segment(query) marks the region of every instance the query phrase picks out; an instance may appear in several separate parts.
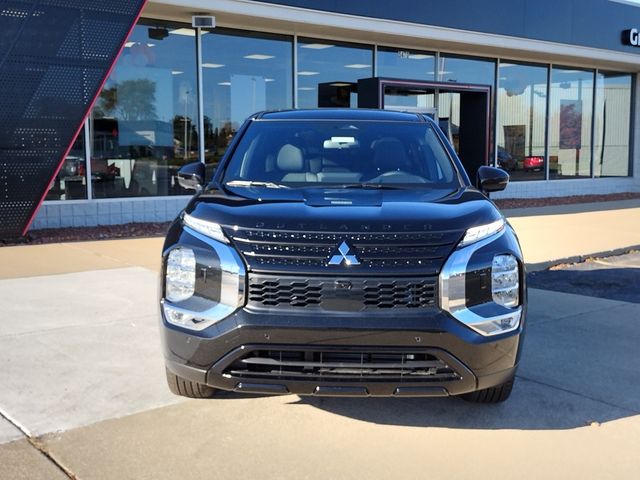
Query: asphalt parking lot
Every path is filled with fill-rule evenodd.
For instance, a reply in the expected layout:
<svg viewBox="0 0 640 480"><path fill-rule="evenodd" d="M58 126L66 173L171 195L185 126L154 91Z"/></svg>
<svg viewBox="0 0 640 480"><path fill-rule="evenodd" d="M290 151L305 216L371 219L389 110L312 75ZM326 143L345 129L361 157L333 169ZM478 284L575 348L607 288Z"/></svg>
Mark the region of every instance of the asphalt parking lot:
<svg viewBox="0 0 640 480"><path fill-rule="evenodd" d="M527 339L511 400L501 405L473 405L459 399L309 398L294 396L252 397L225 393L212 400L185 400L171 395L165 385L156 314L157 258L161 238L0 249L0 303L4 311L0 334L0 479L26 479L305 478L510 478L635 478L640 468L640 308L637 286L640 282L640 255L635 253L531 272ZM525 218L515 219L525 234L523 245L537 245L526 233L541 230ZM626 242L640 243L630 230Z"/></svg>

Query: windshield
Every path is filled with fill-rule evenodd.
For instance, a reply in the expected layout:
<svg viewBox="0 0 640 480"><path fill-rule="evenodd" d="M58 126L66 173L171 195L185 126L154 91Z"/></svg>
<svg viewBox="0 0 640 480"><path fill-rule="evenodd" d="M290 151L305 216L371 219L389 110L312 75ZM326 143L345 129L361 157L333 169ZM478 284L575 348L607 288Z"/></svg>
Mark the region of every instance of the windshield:
<svg viewBox="0 0 640 480"><path fill-rule="evenodd" d="M224 183L229 186L242 187L289 188L323 186L348 186L352 188L390 188L394 187L455 188L460 186L454 166L433 128L428 123L335 120L299 121L263 120L253 122L241 140L231 159L225 172Z"/></svg>

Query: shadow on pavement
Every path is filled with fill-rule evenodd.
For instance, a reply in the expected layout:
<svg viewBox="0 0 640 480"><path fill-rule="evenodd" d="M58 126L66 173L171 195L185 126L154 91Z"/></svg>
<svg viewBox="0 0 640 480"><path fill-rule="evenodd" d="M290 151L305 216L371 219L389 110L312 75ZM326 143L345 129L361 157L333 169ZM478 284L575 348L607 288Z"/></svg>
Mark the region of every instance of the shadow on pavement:
<svg viewBox="0 0 640 480"><path fill-rule="evenodd" d="M533 272L528 275L528 287L582 295L636 303L640 303L640 268L596 268L592 269L567 269Z"/></svg>
<svg viewBox="0 0 640 480"><path fill-rule="evenodd" d="M384 398L343 398L299 397L293 404L306 404L336 414L363 421L379 424L416 427L429 427L467 429L513 429L536 430L570 429L599 424L640 414L640 413L620 408L607 403L587 398L576 394L542 385L526 379L518 378L510 399L502 404L490 405L468 403L458 398L420 398L406 399Z"/></svg>

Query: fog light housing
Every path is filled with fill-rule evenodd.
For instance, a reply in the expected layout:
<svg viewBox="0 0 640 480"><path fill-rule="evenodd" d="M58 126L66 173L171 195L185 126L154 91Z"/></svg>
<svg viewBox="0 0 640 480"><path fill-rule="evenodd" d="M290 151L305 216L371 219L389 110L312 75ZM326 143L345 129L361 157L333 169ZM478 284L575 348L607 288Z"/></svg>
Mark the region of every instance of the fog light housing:
<svg viewBox="0 0 640 480"><path fill-rule="evenodd" d="M172 302L178 302L183 301L193 296L195 289L196 260L193 250L186 248L176 248L169 253L166 266L165 285L165 297Z"/></svg>
<svg viewBox="0 0 640 480"><path fill-rule="evenodd" d="M519 267L517 259L512 255L508 254L506 255L495 255L493 259L491 271L492 291L493 302L506 307L512 308L519 305Z"/></svg>
<svg viewBox="0 0 640 480"><path fill-rule="evenodd" d="M479 333L486 336L495 335L512 331L518 328L522 314L522 311L520 308L508 314L487 318L473 317L472 315L462 316L470 327Z"/></svg>
<svg viewBox="0 0 640 480"><path fill-rule="evenodd" d="M164 302L163 307L165 315L168 322L175 325L189 328L191 326L194 319L193 313L179 309L173 306L165 304Z"/></svg>

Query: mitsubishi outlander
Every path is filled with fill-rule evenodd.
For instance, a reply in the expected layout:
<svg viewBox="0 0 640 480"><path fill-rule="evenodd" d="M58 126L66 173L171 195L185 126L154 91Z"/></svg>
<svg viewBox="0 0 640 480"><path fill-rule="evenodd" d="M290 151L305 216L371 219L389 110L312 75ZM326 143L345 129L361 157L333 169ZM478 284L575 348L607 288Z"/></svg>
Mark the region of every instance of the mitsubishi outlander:
<svg viewBox="0 0 640 480"><path fill-rule="evenodd" d="M420 114L376 110L326 109L265 112L253 115L240 127L211 179L206 180L204 163L188 164L177 173L181 186L197 190L195 195L171 226L163 248L159 306L168 385L173 393L190 397L210 397L220 390L255 393L342 396L460 396L473 402L493 403L506 400L511 393L522 344L527 306L523 258L515 233L487 195L505 188L510 177L502 169L480 166L472 184L450 143L432 119Z"/></svg>

